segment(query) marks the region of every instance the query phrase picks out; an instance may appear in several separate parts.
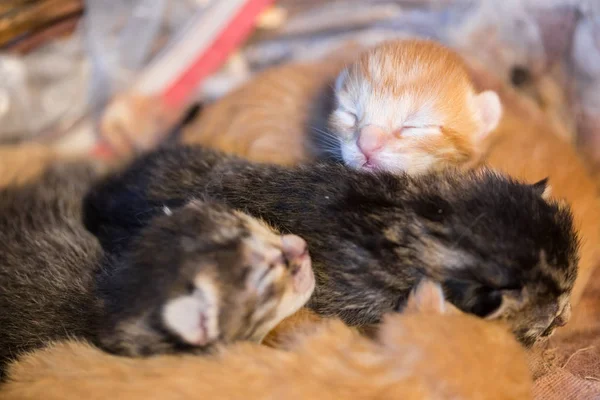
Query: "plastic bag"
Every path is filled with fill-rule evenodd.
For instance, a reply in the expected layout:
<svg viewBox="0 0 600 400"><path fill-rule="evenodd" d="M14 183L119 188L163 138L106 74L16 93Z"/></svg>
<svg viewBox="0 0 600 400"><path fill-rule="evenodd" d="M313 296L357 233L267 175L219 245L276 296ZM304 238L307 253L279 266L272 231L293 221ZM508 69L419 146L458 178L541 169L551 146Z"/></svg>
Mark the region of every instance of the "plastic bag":
<svg viewBox="0 0 600 400"><path fill-rule="evenodd" d="M219 68L227 59L229 55L251 31L257 16L274 0L231 0L193 1L143 0L122 4L120 9L108 7L109 0L88 0L89 14L87 25L87 41L92 60L92 95L91 102L97 122L97 129L104 143L99 149L123 154L153 148L183 116L194 97L197 87L201 81Z"/></svg>
<svg viewBox="0 0 600 400"><path fill-rule="evenodd" d="M0 56L0 139L4 142L51 136L67 131L83 117L87 110L86 91L88 75L88 65L83 57L82 46L77 34L73 38L56 41L32 53L22 56L5 54Z"/></svg>

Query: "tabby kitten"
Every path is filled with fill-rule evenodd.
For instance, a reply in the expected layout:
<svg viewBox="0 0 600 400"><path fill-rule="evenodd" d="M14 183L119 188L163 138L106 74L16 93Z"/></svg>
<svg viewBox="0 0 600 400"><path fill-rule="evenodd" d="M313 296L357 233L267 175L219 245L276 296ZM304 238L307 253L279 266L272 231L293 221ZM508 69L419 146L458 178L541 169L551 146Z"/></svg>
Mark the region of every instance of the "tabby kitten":
<svg viewBox="0 0 600 400"><path fill-rule="evenodd" d="M8 186L0 191L0 340L0 377L6 363L23 352L42 347L48 342L75 337L89 340L107 351L132 356L168 352L205 350L217 342L240 340L259 340L282 319L298 310L309 298L315 286L305 240L293 235L281 236L256 219L218 204L193 200L178 209L163 208L162 214L151 220L119 255L104 253L95 237L86 230L82 222L82 198L96 177L96 170L83 164L56 164L37 180L22 186Z"/></svg>

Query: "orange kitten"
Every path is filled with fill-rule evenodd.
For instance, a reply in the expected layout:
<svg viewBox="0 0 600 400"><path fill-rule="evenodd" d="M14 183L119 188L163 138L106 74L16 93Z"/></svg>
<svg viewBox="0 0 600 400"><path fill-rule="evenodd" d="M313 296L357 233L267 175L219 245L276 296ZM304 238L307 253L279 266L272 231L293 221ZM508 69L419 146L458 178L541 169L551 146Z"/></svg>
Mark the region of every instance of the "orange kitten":
<svg viewBox="0 0 600 400"><path fill-rule="evenodd" d="M284 165L293 165L311 157L308 128L314 104L322 91L331 83L344 64L325 61L313 64L290 64L268 69L258 75L244 85L204 108L197 119L183 129L182 139L185 143L200 144L238 155L256 162L272 162Z"/></svg>
<svg viewBox="0 0 600 400"><path fill-rule="evenodd" d="M403 314L390 315L384 322L376 340L367 339L336 320L300 327L285 351L247 343L233 345L214 357L180 356L160 356L147 359L126 359L103 353L85 344L73 342L58 344L25 356L9 370L10 381L0 388L0 398L7 400L43 399L48 400L88 400L122 398L130 400L165 399L335 399L527 399L531 397L531 380L522 349L504 327L458 312L444 301L440 287L430 282L421 284Z"/></svg>
<svg viewBox="0 0 600 400"><path fill-rule="evenodd" d="M365 52L349 63L341 57L310 64L298 64L272 68L259 75L241 88L227 95L205 109L197 121L185 130L183 141L211 146L258 161L267 161L290 164L321 153L332 153L352 167L417 173L448 165L462 165L477 157L481 140L497 125L501 115L501 105L495 93L490 90L476 95L460 56L438 43L422 40L398 40L384 43Z"/></svg>
<svg viewBox="0 0 600 400"><path fill-rule="evenodd" d="M419 173L435 168L451 165L462 165L475 158L480 149L481 142L497 125L501 116L501 106L497 95L492 90L476 94L463 61L455 52L435 42L420 40L389 41L364 54L354 63L342 71L335 83L335 108L329 120L329 131L340 143L342 160L348 165L356 168L377 169L399 172Z"/></svg>

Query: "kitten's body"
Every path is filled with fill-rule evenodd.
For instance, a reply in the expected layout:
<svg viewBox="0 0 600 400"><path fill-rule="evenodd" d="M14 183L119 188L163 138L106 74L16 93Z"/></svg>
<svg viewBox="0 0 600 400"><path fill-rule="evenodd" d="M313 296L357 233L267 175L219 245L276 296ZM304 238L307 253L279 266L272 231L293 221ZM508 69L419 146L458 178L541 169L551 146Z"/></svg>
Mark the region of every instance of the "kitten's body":
<svg viewBox="0 0 600 400"><path fill-rule="evenodd" d="M74 337L86 339L108 351L131 356L170 352L204 350L215 343L247 339L258 341L282 319L294 312L309 299L314 283L305 241L293 235L280 236L258 221L224 206L195 200L178 209L164 209L164 214L151 220L119 255L104 253L96 238L85 229L82 219L82 198L97 176L97 170L85 164L54 164L36 180L21 186L6 186L0 193L0 377L6 363L25 351L41 347L50 342Z"/></svg>
<svg viewBox="0 0 600 400"><path fill-rule="evenodd" d="M3 364L21 352L42 346L45 342L73 337L93 337L100 319L100 310L90 290L94 284L94 270L89 267L99 263L102 257L102 251L96 239L86 230L81 222L81 200L93 179L94 171L84 166L58 166L56 172L43 175L38 183L25 185L19 188L10 187L0 190L0 296L0 377L2 373ZM71 169L68 173L62 169Z"/></svg>
<svg viewBox="0 0 600 400"><path fill-rule="evenodd" d="M86 201L86 215L93 217L86 222L107 248L119 247L114 237L124 238L133 233L164 204L176 205L191 197L209 194L233 207L265 220L282 230L302 235L309 243L318 286L309 304L319 314L342 317L348 323L360 325L377 322L383 313L391 311L403 304L411 288L424 275L444 283L451 300L464 310L484 316L491 314L510 297L516 308L501 311L502 316L512 320L514 332L528 345L541 335L545 336L568 319L568 296L576 271L576 243L568 209L542 199L543 188L519 184L489 172L462 174L452 171L418 177L357 171L337 163L322 163L292 168L255 164L198 147L175 147L163 149L140 159L124 172L96 187Z"/></svg>
<svg viewBox="0 0 600 400"><path fill-rule="evenodd" d="M317 64L292 64L266 70L254 78L248 83L203 109L196 121L185 127L182 140L186 143L203 145L242 156L256 162L273 162L284 165L293 165L314 156L317 149L313 149L308 128L312 123L312 115L316 112L323 112L315 108L315 103L321 104L324 99L323 90L330 87L344 64L337 62L325 62Z"/></svg>
<svg viewBox="0 0 600 400"><path fill-rule="evenodd" d="M7 400L23 400L43 398L49 400L125 398L133 400L153 398L168 399L268 399L275 398L298 399L456 399L528 399L531 395L531 381L522 350L503 326L483 321L468 315L449 313L438 298L422 298L426 305L386 319L376 340L372 341L360 336L338 321L329 321L323 324L299 326L286 342L287 352L250 344L238 344L225 349L215 357L205 358L161 356L142 360L129 360L104 354L84 344L64 343L26 356L10 370L10 381L0 389L0 397Z"/></svg>
<svg viewBox="0 0 600 400"><path fill-rule="evenodd" d="M552 195L567 201L573 211L575 224L581 238L580 258L578 277L572 296L574 304L578 301L593 270L600 263L600 199L598 195L598 185L574 147L565 138L569 136L564 133L534 104L513 90L507 87L480 67L473 66L471 73L479 90L494 90L499 94L504 105L504 115L498 127L486 140L484 147L488 149L483 159L489 166L517 178L533 183L547 176L552 187Z"/></svg>
<svg viewBox="0 0 600 400"><path fill-rule="evenodd" d="M476 94L463 62L457 54L434 42L419 40L398 40L384 43L363 53L351 63L337 58L312 64L287 65L267 70L242 87L205 109L196 123L187 129L184 135L184 142L202 144L247 157L252 160L292 164L308 157L333 156L356 168L382 169L418 173L447 166L461 166L475 162L480 152L480 142L497 124L501 111L497 97L491 92Z"/></svg>

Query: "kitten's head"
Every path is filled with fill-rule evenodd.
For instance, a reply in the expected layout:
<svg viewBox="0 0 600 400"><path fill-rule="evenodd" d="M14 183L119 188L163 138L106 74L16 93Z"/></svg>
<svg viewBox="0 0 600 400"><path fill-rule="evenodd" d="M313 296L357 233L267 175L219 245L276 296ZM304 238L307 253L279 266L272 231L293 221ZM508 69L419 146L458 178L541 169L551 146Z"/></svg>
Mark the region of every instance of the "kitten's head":
<svg viewBox="0 0 600 400"><path fill-rule="evenodd" d="M437 43L423 40L398 40L385 43L364 54L355 62L342 71L336 80L335 93L336 106L329 119L329 130L340 144L343 161L349 166L359 169L373 169L416 174L446 166L463 164L473 159L481 149L480 143L487 134L496 128L503 110L496 92L487 91L476 94L461 58L451 50Z"/></svg>
<svg viewBox="0 0 600 400"><path fill-rule="evenodd" d="M564 325L570 317L570 295L577 273L579 244L569 207L549 199L549 190L546 179L530 186L521 184L488 171L471 172L464 178L444 182L434 178L429 181L425 177L424 190L414 198L413 205L420 237L421 260L427 267L425 273L441 282L449 300L462 310L485 318L506 320L522 343L529 346L539 339L549 337L556 327Z"/></svg>
<svg viewBox="0 0 600 400"><path fill-rule="evenodd" d="M568 322L570 311L569 298L577 274L578 242L570 210L566 205L547 199L548 192L545 181L533 185L520 183L488 170L465 172L448 170L414 177L386 173L360 174L362 181L373 180L368 190L357 195L359 183L350 200L372 215L369 226L355 228L372 235L361 244L368 251L371 267L363 273L373 277L362 281L348 277L353 292L360 292L363 297L371 294L386 302L397 301L400 307L406 299L406 282L424 276L441 283L449 300L461 310L486 318L506 320L521 342L528 345L551 334L554 328ZM376 302L372 301L363 309L354 308L354 314L361 314L359 323L368 323ZM375 232L383 232L381 237L376 237ZM357 221L350 221L355 226L359 225ZM375 284L379 289L374 295Z"/></svg>
<svg viewBox="0 0 600 400"><path fill-rule="evenodd" d="M279 235L263 223L243 213L233 211L221 205L192 201L181 208L172 210L165 208L165 215L154 218L133 243L133 250L125 256L128 264L110 280L119 280L120 304L111 306L110 293L105 289L109 311L116 311L116 338L111 339L108 333L108 342L117 341L108 347L132 354L140 354L169 351L173 348L206 348L216 343L242 340L261 341L272 328L307 302L314 288L314 278L306 242L296 235Z"/></svg>

